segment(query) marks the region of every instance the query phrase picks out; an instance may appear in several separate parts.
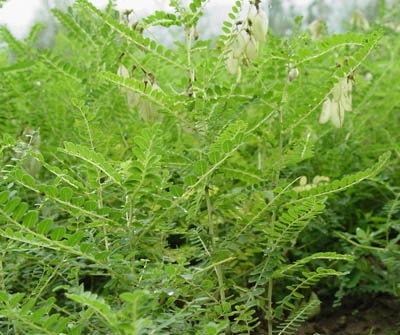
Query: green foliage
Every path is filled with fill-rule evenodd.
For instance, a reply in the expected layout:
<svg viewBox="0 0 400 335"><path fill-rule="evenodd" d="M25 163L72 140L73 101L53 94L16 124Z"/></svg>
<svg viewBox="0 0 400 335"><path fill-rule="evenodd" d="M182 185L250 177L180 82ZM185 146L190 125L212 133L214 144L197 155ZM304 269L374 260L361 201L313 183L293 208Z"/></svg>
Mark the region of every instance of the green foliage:
<svg viewBox="0 0 400 335"><path fill-rule="evenodd" d="M36 25L24 41L17 40L5 27L1 27L1 41L7 44L1 63L0 104L1 157L0 208L0 332L6 334L258 334L265 330L270 334L294 334L302 323L318 313L322 299L336 294L336 304L347 294L366 292L399 295L399 176L398 99L394 87L398 77L398 34L388 25L363 33L350 32L314 40L299 27L289 39L269 34L265 43L256 42L251 17L242 17L242 1L235 2L215 46L209 41L198 40L195 29L207 1L193 0L186 9L177 1L170 1L175 14L159 11L132 25L124 21L130 13L117 17L112 1L103 12L86 0L79 0L66 12L51 10L62 26L50 51L35 47L42 25ZM352 112L345 113L343 127L317 123L322 107L328 98L337 99L343 79L352 84ZM185 33L186 42L167 47L146 36L148 27L177 27ZM238 72L233 75L225 67L231 56L239 54ZM257 57L246 55L250 40L257 46ZM240 45L239 37L248 38Z"/></svg>

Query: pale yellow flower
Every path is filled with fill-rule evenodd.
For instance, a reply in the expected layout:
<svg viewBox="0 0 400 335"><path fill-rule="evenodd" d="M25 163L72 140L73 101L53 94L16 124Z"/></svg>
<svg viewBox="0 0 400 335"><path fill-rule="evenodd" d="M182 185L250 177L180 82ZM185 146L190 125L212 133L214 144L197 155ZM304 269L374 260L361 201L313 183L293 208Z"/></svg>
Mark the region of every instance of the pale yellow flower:
<svg viewBox="0 0 400 335"><path fill-rule="evenodd" d="M255 14L250 14L249 17L252 23L251 30L252 34L256 41L261 42L265 42L266 40L266 35L268 30L268 26L269 22L268 17L264 11L260 9L259 8Z"/></svg>
<svg viewBox="0 0 400 335"><path fill-rule="evenodd" d="M335 84L332 90L332 99L328 98L324 101L321 114L319 119L319 123L325 123L329 121L329 120L333 123L335 127L339 128L343 126L345 111L352 111L352 81L346 78L341 78L338 83Z"/></svg>

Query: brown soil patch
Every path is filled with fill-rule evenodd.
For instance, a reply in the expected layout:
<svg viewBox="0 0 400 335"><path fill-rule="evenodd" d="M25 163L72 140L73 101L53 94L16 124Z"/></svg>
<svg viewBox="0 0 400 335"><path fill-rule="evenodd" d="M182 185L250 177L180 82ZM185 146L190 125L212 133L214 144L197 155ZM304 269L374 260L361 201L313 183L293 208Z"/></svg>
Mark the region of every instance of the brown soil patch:
<svg viewBox="0 0 400 335"><path fill-rule="evenodd" d="M350 298L344 300L342 306L334 308L328 303L322 303L321 309L322 311L319 316L303 325L296 334L299 335L400 335L400 299L386 296L376 297Z"/></svg>

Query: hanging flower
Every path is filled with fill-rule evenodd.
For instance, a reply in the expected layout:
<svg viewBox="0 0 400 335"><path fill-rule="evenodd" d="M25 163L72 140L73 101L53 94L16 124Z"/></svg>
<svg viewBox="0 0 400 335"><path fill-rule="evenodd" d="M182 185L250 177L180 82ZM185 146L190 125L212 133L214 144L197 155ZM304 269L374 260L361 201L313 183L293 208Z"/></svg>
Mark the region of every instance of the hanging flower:
<svg viewBox="0 0 400 335"><path fill-rule="evenodd" d="M120 92L126 94L128 107L132 108L138 105L140 98L140 96L136 94L129 90L122 88L120 88ZM121 63L118 68L117 71L117 75L118 75L124 78L129 78L129 72L127 68Z"/></svg>
<svg viewBox="0 0 400 335"><path fill-rule="evenodd" d="M319 20L315 20L310 24L308 26L308 30L309 30L311 34L311 38L313 41L320 40L323 36L324 26L323 22Z"/></svg>
<svg viewBox="0 0 400 335"><path fill-rule="evenodd" d="M332 92L333 96L333 99L338 103L342 105L345 111L352 111L352 97L351 93L352 89L352 82L346 78L341 78L339 82L340 83L335 84L335 85Z"/></svg>
<svg viewBox="0 0 400 335"><path fill-rule="evenodd" d="M299 74L299 70L297 68L293 68L289 70L288 75L288 81L291 82L295 80L298 76Z"/></svg>
<svg viewBox="0 0 400 335"><path fill-rule="evenodd" d="M145 122L149 124L153 124L162 120L162 114L158 112L159 108L160 107L156 106L151 102L145 99L140 99L139 104L139 111L141 116ZM161 90L159 86L154 82L153 82L151 86L151 90Z"/></svg>
<svg viewBox="0 0 400 335"><path fill-rule="evenodd" d="M241 70L240 63L242 59L245 52L246 46L246 40L242 32L240 32L237 36L233 44L226 60L226 65L228 72L232 74L236 74L239 78L240 76Z"/></svg>
<svg viewBox="0 0 400 335"><path fill-rule="evenodd" d="M232 49L232 56L237 59L240 59L243 55L243 53L246 47L246 38L245 38L243 33L241 31L237 36L233 44Z"/></svg>
<svg viewBox="0 0 400 335"><path fill-rule="evenodd" d="M234 57L234 56L233 52L230 52L226 61L226 66L229 73L233 74L237 74L240 69L239 59Z"/></svg>
<svg viewBox="0 0 400 335"><path fill-rule="evenodd" d="M247 42L246 40L245 54L246 58L250 61L254 60L258 57L259 43L259 42L255 40L252 36L249 36Z"/></svg>
<svg viewBox="0 0 400 335"><path fill-rule="evenodd" d="M268 30L268 26L269 22L268 17L264 11L260 9L258 9L256 14L250 14L249 19L250 19L252 24L251 28L252 36L254 37L256 41L261 42L265 42L266 40L266 35Z"/></svg>
<svg viewBox="0 0 400 335"><path fill-rule="evenodd" d="M319 123L323 124L329 121L333 123L335 127L339 128L343 126L345 111L352 111L352 82L346 78L341 78L338 83L335 84L332 90L332 99L328 98L324 101L321 114L319 119Z"/></svg>
<svg viewBox="0 0 400 335"><path fill-rule="evenodd" d="M359 11L355 13L350 21L350 24L362 30L369 30L370 28L370 27L369 23L364 14L360 11Z"/></svg>
<svg viewBox="0 0 400 335"><path fill-rule="evenodd" d="M299 180L299 186L294 187L293 190L296 192L301 192L307 190L309 190L318 186L321 185L329 183L330 179L329 177L316 175L313 179L311 183L307 183L307 177L305 176L301 176Z"/></svg>

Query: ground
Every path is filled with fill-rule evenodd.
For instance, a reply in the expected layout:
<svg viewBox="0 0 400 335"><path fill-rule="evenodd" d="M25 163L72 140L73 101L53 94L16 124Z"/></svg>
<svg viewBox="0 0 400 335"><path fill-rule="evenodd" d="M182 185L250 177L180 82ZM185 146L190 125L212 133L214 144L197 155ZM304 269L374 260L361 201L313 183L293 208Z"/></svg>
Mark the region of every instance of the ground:
<svg viewBox="0 0 400 335"><path fill-rule="evenodd" d="M303 325L297 333L297 335L400 335L400 299L388 296L349 298L344 300L342 306L334 308L327 302L323 302L321 312L319 316Z"/></svg>

